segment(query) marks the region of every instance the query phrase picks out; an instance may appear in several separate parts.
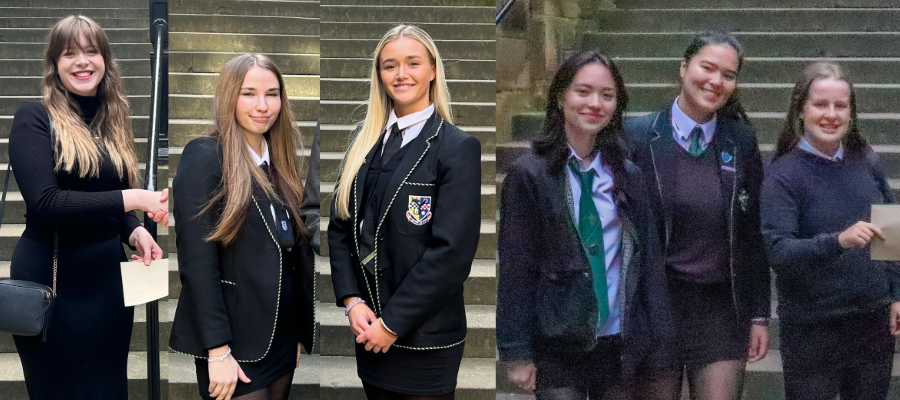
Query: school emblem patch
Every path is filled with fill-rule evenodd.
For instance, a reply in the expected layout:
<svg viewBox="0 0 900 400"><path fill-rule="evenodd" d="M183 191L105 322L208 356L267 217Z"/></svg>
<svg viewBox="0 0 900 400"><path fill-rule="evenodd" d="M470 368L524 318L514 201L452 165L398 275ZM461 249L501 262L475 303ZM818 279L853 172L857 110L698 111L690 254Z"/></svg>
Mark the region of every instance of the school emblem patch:
<svg viewBox="0 0 900 400"><path fill-rule="evenodd" d="M429 222L432 216L431 207L431 196L409 196L408 209L406 214L408 221L416 225L423 225Z"/></svg>

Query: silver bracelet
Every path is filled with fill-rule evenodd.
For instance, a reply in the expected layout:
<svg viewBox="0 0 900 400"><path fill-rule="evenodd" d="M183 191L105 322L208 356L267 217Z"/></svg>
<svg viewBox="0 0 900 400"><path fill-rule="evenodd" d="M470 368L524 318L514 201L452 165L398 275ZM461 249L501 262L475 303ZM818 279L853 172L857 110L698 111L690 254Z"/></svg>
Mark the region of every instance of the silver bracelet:
<svg viewBox="0 0 900 400"><path fill-rule="evenodd" d="M386 325L383 320L384 319L379 319L381 322L382 327L391 335L395 336L393 337L398 337L399 335L395 332L386 326Z"/></svg>
<svg viewBox="0 0 900 400"><path fill-rule="evenodd" d="M751 324L754 325L766 327L768 326L770 321L769 318L765 317L755 317L751 319Z"/></svg>
<svg viewBox="0 0 900 400"><path fill-rule="evenodd" d="M345 316L348 316L351 309L358 304L365 304L365 301L361 298L355 298L357 299L353 300L346 306L345 311Z"/></svg>
<svg viewBox="0 0 900 400"><path fill-rule="evenodd" d="M208 363L218 362L222 362L223 361L231 354L231 350L229 346L229 349L223 354L219 356L214 357L216 358L211 357L208 359Z"/></svg>

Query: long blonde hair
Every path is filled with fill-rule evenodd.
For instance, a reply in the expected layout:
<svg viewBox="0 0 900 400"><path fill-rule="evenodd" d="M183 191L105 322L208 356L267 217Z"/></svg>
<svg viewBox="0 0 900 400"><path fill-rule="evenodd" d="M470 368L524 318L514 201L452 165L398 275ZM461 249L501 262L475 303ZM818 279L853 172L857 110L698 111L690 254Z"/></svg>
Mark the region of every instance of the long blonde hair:
<svg viewBox="0 0 900 400"><path fill-rule="evenodd" d="M252 182L256 182L269 198L284 202L288 207L293 225L305 236L305 230L298 213L303 196L303 185L301 177L301 164L296 151L302 147L299 131L294 122L282 75L278 67L266 56L259 54L242 54L226 63L219 75L213 103L214 118L212 131L209 136L215 139L223 148L222 173L222 183L210 201L200 212L206 212L222 201L221 213L214 229L206 241L218 241L227 246L234 241L248 213L252 194ZM237 101L246 74L254 65L274 72L279 85L281 108L275 121L269 131L264 134L272 163L272 180L274 187L253 161L247 149L247 145L235 115Z"/></svg>
<svg viewBox="0 0 900 400"><path fill-rule="evenodd" d="M52 128L55 132L56 171L63 170L70 173L77 167L78 177L99 177L102 151L108 154L120 179L126 179L130 187L139 183L137 159L134 152L134 140L131 123L129 118L130 110L121 74L112 55L108 38L100 26L89 18L79 15L73 15L64 18L55 24L51 31L44 57L43 90L43 101L52 118ZM100 105L90 127L86 125L77 111L81 109L60 80L57 61L65 49L82 48L82 44L91 46L102 55L106 70L96 90ZM92 136L100 137L98 143ZM83 38L86 43L78 43Z"/></svg>
<svg viewBox="0 0 900 400"><path fill-rule="evenodd" d="M447 87L442 59L431 37L421 28L411 25L398 25L387 32L380 41L373 55L370 90L367 113L360 130L355 136L341 165L336 192L336 210L340 219L350 218L349 207L354 178L364 162L366 156L385 129L392 107L392 101L385 91L379 75L379 55L387 43L405 37L417 40L428 50L431 62L435 69L435 79L430 82L429 95L437 113L447 122L452 123L452 115L450 105L450 95Z"/></svg>

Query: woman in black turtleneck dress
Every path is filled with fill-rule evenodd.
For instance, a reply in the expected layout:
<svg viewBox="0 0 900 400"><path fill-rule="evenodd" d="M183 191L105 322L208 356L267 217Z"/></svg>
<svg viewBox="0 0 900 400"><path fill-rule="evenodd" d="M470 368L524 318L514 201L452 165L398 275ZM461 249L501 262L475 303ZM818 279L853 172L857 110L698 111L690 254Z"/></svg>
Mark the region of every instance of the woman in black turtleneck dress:
<svg viewBox="0 0 900 400"><path fill-rule="evenodd" d="M142 210L152 214L157 222L168 225L166 194L129 188L138 184L138 171L124 90L119 72L111 58L109 42L102 30L89 18L72 16L62 20L52 29L45 57L44 98L42 102L24 102L16 112L10 134L9 157L19 189L26 204L26 226L13 254L10 277L53 286L53 233L58 226L59 247L56 300L45 343L40 336L14 336L30 399L123 399L127 397L127 358L134 315L133 308L124 306L119 263L126 260L122 242L137 249L144 264L162 257L162 251L142 225L133 210Z"/></svg>

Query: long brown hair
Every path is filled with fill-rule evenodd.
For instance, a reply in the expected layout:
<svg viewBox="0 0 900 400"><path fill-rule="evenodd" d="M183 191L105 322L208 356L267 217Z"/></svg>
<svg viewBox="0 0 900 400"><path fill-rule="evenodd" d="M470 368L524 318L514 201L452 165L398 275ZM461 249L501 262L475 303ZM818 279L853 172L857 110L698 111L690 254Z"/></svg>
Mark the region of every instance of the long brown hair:
<svg viewBox="0 0 900 400"><path fill-rule="evenodd" d="M282 75L278 67L266 56L259 54L242 54L226 63L219 75L213 103L214 120L213 129L209 136L217 140L223 149L222 172L222 182L219 189L201 212L206 212L220 201L224 202L217 224L206 241L218 241L227 246L235 239L247 215L251 200L253 182L259 185L268 197L286 204L295 227L305 239L305 231L299 215L299 208L303 198L303 185L301 177L301 163L296 153L302 146L298 129L295 125ZM237 101L245 75L254 65L274 72L280 88L281 108L273 125L264 135L267 143L271 161L270 175L274 186L254 163L247 149L247 145L235 115Z"/></svg>
<svg viewBox="0 0 900 400"><path fill-rule="evenodd" d="M112 55L108 38L100 26L89 18L79 15L73 15L62 19L52 27L44 57L43 90L43 102L52 117L52 127L55 131L54 149L57 156L55 170L62 170L72 173L77 168L77 174L82 178L99 176L101 152L107 152L120 179L126 179L131 187L138 183L138 165L134 150L134 139L129 116L130 110L121 74ZM92 47L102 55L105 66L105 72L99 83L97 94L100 104L97 113L88 127L82 119L80 107L60 80L57 61L65 49L80 48L85 51L84 46ZM93 137L100 138L99 143Z"/></svg>
<svg viewBox="0 0 900 400"><path fill-rule="evenodd" d="M779 157L791 151L799 142L804 134L804 122L801 116L805 104L809 96L809 91L815 81L823 79L834 79L846 82L850 90L850 122L847 133L842 139L842 143L848 153L853 154L865 154L870 148L868 143L858 130L857 121L857 105L853 86L840 66L830 62L816 62L806 67L796 83L792 92L790 105L787 115L787 119L777 142L774 158Z"/></svg>

